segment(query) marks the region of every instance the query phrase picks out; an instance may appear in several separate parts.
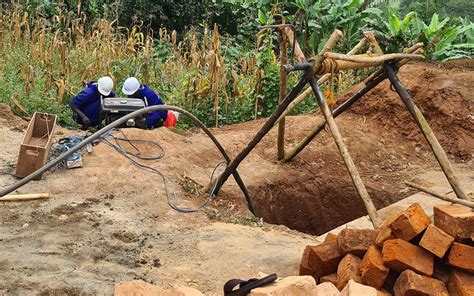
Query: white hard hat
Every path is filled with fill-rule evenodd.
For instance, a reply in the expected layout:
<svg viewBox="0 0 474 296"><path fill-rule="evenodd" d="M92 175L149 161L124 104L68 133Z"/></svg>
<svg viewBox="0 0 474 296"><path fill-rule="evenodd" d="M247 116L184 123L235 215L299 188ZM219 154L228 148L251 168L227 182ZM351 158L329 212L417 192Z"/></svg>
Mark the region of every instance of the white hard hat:
<svg viewBox="0 0 474 296"><path fill-rule="evenodd" d="M138 80L134 77L130 77L125 80L125 81L122 88L122 92L126 95L132 95L140 88L140 84Z"/></svg>
<svg viewBox="0 0 474 296"><path fill-rule="evenodd" d="M97 83L98 85L98 89L99 93L105 96L107 96L112 92L114 85L112 78L108 76L104 76L99 79Z"/></svg>

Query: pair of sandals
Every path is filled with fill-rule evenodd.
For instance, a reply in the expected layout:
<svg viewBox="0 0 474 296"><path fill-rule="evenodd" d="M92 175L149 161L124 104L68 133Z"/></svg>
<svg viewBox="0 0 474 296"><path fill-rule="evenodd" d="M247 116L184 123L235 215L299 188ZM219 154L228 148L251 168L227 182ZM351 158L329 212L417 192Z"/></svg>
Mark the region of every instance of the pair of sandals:
<svg viewBox="0 0 474 296"><path fill-rule="evenodd" d="M224 286L224 296L244 296L250 293L251 290L268 284L273 282L279 277L275 274L272 274L260 279L253 278L246 281L239 279L233 279L228 281ZM234 290L238 285L239 287L238 289Z"/></svg>

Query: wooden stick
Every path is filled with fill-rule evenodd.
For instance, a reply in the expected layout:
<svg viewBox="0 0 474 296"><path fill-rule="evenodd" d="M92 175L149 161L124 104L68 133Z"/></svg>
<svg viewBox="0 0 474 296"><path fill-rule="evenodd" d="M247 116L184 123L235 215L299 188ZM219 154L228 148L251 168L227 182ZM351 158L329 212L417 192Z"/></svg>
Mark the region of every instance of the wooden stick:
<svg viewBox="0 0 474 296"><path fill-rule="evenodd" d="M296 106L313 93L311 87L308 87L305 91L300 94L287 108L282 114L277 121L277 123L279 122L293 110ZM318 80L318 84L321 84L328 80L331 75L332 74L328 73L321 76Z"/></svg>
<svg viewBox="0 0 474 296"><path fill-rule="evenodd" d="M309 81L316 98L316 99L329 126L334 139L348 171L359 195L363 201L373 225L375 229L378 226L379 222L377 211L369 195L353 161L343 140L331 111L327 103L323 98L322 94L315 78L314 77Z"/></svg>
<svg viewBox="0 0 474 296"><path fill-rule="evenodd" d="M325 54L334 48L339 40L342 36L343 35L341 31L337 29L332 32L329 38L326 42L323 48L319 53L319 54L311 59L312 63L313 63L312 67L313 71L308 73L308 74L312 76L318 70L325 58ZM309 80L312 77L308 77Z"/></svg>
<svg viewBox="0 0 474 296"><path fill-rule="evenodd" d="M377 77L369 82L365 87L360 90L353 96L349 99L344 102L333 111L333 117L335 118L351 107L355 103L367 93L381 82L386 79L386 76L382 74ZM315 138L317 134L323 130L326 125L326 121L323 117L308 134L305 138L300 141L289 153L287 153L282 161L287 162L293 159L297 155Z"/></svg>
<svg viewBox="0 0 474 296"><path fill-rule="evenodd" d="M371 80L366 79L364 82L366 86L350 99L344 103L333 112L333 116L336 117L347 109L355 102L361 97L387 77L385 76L382 80L379 75L383 74L383 68L382 70L378 70L369 76L373 76ZM284 156L283 162L287 162L291 160L307 146L324 127L326 125L326 121L323 118L308 134L305 138L301 141L288 153ZM422 46L424 44L420 43L407 49L407 53L418 53L423 51ZM399 68L410 60L404 59L398 62L397 65ZM298 100L299 96L296 100L294 101ZM326 76L320 77L322 78ZM377 79L377 81L373 82ZM379 73L376 75L374 74Z"/></svg>
<svg viewBox="0 0 474 296"><path fill-rule="evenodd" d="M419 54L424 54L423 43L419 43L414 46L408 49L407 51L408 53ZM372 80L376 77L383 73L383 68L381 68L370 75L366 78L363 80L364 84L366 84ZM409 59L402 59L397 63L398 68L406 64L411 60Z"/></svg>
<svg viewBox="0 0 474 296"><path fill-rule="evenodd" d="M434 134L427 121L419 109L414 103L409 93L401 83L391 65L384 63L384 69L388 78L404 103L407 109L427 141L433 152L448 181L459 199L469 200L460 183L449 161L445 152Z"/></svg>
<svg viewBox="0 0 474 296"><path fill-rule="evenodd" d="M285 119L284 116L278 124L277 149L277 159L280 160L284 157L285 153ZM287 40L284 27L279 31L280 37L280 61L282 66L287 64ZM287 72L280 66L280 73L279 96L279 104L285 99L287 92ZM284 24L284 18L283 21Z"/></svg>
<svg viewBox="0 0 474 296"><path fill-rule="evenodd" d="M294 36L295 32L289 28L285 28L285 33L286 37L292 48L294 47L294 51L295 57L297 63L302 63L306 62L306 59L304 54L298 42L294 40L297 38Z"/></svg>
<svg viewBox="0 0 474 296"><path fill-rule="evenodd" d="M369 31L363 33L371 47L374 53L379 54L383 54L383 52L375 38L374 32Z"/></svg>
<svg viewBox="0 0 474 296"><path fill-rule="evenodd" d="M312 90L310 86L305 91L298 96L288 107L280 117L277 121L277 123L279 122L293 110L299 103L312 94ZM359 41L359 42L355 47L350 50L347 54L350 55L357 53L366 43L366 39L364 38ZM330 78L331 74L332 73L326 73L318 79L318 83L319 85L325 82Z"/></svg>
<svg viewBox="0 0 474 296"><path fill-rule="evenodd" d="M353 62L360 63L383 63L384 61L396 59L405 59L422 60L426 57L422 56L424 55L414 54L394 53L375 56L361 55L348 55L330 52L326 52L324 55L325 58L340 60Z"/></svg>
<svg viewBox="0 0 474 296"><path fill-rule="evenodd" d="M0 196L0 201L22 201L40 199L45 199L50 197L49 193L41 193L37 194L24 194L12 195L8 195L1 197Z"/></svg>
<svg viewBox="0 0 474 296"><path fill-rule="evenodd" d="M348 55L353 55L357 53L365 44L366 46L367 40L366 38L362 38L359 42L359 43L354 46L347 54Z"/></svg>
<svg viewBox="0 0 474 296"><path fill-rule="evenodd" d="M409 186L429 194L441 199L454 203L456 203L469 207L474 208L474 202L460 199L458 198L453 198L436 192L428 188L422 186L418 184L406 181L405 180L405 184Z"/></svg>

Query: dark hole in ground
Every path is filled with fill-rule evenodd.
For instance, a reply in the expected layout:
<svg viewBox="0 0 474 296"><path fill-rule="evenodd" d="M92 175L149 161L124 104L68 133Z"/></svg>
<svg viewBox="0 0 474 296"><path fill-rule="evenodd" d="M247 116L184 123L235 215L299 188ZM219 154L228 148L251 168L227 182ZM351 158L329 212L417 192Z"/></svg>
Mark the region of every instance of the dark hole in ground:
<svg viewBox="0 0 474 296"><path fill-rule="evenodd" d="M295 230L315 235L320 235L330 230L367 214L363 203L358 195L351 179L331 178L315 178L303 180L291 177L289 180L273 182L257 189L254 200L257 215L267 223L283 225ZM402 198L399 193L393 193L399 191L385 186L373 186L365 184L367 189L377 208L386 206Z"/></svg>

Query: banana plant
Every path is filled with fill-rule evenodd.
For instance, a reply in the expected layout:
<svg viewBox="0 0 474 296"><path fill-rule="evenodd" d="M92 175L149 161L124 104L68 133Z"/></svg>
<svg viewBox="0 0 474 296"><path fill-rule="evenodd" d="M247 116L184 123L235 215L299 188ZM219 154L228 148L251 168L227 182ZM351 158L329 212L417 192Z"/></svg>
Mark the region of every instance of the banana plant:
<svg viewBox="0 0 474 296"><path fill-rule="evenodd" d="M430 58L437 60L446 60L467 57L472 57L474 52L474 42L473 38L474 28L474 24L467 19L463 20L460 25L446 27L450 19L447 17L440 21L437 14L433 14L430 22L428 25L422 22L423 29L421 39L425 42L427 51Z"/></svg>

